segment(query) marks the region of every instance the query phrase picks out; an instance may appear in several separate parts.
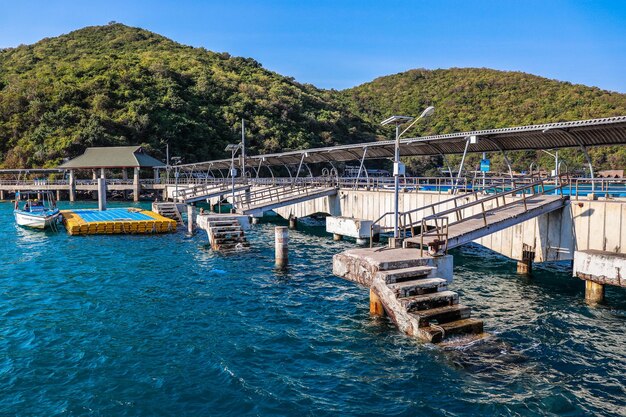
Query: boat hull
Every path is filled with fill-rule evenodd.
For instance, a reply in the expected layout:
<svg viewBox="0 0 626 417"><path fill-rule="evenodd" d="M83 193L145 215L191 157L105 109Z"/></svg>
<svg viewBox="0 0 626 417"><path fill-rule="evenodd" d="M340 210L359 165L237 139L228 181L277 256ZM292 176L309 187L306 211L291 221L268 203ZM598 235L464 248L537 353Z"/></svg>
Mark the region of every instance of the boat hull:
<svg viewBox="0 0 626 417"><path fill-rule="evenodd" d="M60 211L56 210L45 215L37 215L25 212L19 210L15 210L14 213L16 223L20 226L25 227L37 229L45 229L51 226L52 224L57 222L60 215Z"/></svg>

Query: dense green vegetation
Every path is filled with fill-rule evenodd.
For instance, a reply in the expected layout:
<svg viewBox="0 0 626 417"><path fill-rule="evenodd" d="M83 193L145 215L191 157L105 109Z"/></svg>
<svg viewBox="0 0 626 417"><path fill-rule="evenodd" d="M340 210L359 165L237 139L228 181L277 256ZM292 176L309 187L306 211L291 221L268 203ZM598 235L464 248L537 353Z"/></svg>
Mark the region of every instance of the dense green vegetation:
<svg viewBox="0 0 626 417"><path fill-rule="evenodd" d="M392 114L418 115L427 105L436 105L436 115L416 126L411 135L432 134L626 114L626 95L542 78L522 73L481 69L415 70L381 78L345 91L322 90L266 70L254 60L182 45L151 32L114 23L104 26L86 28L55 38L44 39L36 44L0 50L0 164L4 167L55 166L64 158L77 156L88 146L142 144L154 155L163 159L166 142L170 144L171 154L183 157L188 162L225 157L224 144L239 140L241 118L245 117L248 128L248 149L251 154L391 138L392 130L379 127L379 121ZM595 168L622 168L626 166L626 146L593 149ZM511 154L518 170L526 169L530 161L540 156L542 166L550 169L552 162L549 156L532 152ZM442 161L437 158L416 158L411 165L415 174L433 173ZM570 168L579 168L584 162L581 151L568 150L561 152ZM492 155L495 169L504 169L501 155ZM468 161L472 167L478 155Z"/></svg>
<svg viewBox="0 0 626 417"><path fill-rule="evenodd" d="M225 144L238 140L242 116L248 121L251 154L369 140L373 138L370 128L338 101L333 93L297 83L291 79L266 70L256 61L184 46L150 32L117 24L85 28L60 37L45 39L33 45L0 50L0 159L5 167L56 165L62 158L79 154L88 146L144 144L153 155L162 157L168 141L172 155L182 155L184 163L223 157Z"/></svg>
<svg viewBox="0 0 626 417"><path fill-rule="evenodd" d="M626 95L602 90L597 88L556 81L519 72L509 72L472 68L427 71L420 69L383 77L341 93L350 104L353 111L361 115L368 122L376 124L391 114L419 115L423 109L433 104L437 109L433 116L416 125L408 135L415 136L508 127L512 126L626 115ZM626 168L626 146L594 148L590 153L596 168ZM554 159L542 152L512 152L510 157L516 170L527 170L531 161L538 159L542 168L553 169ZM586 161L578 148L560 151L570 169L580 169ZM413 163L414 170L420 173L433 173L433 166L441 164L439 158L421 158ZM490 155L495 169L504 170L505 166L502 155ZM469 166L476 166L481 155L473 155L469 160ZM456 162L459 158L451 157L450 162Z"/></svg>

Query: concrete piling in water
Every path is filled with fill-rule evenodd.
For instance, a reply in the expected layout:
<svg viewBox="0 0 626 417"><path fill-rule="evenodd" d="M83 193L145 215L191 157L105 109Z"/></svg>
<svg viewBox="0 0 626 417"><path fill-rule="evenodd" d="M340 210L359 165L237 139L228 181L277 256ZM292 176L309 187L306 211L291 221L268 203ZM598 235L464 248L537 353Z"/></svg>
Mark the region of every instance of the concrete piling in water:
<svg viewBox="0 0 626 417"><path fill-rule="evenodd" d="M102 211L106 210L106 179L104 178L99 178L97 179L98 189L98 211Z"/></svg>
<svg viewBox="0 0 626 417"><path fill-rule="evenodd" d="M0 200L5 200L5 192L4 190L0 190Z"/></svg>
<svg viewBox="0 0 626 417"><path fill-rule="evenodd" d="M339 234L335 233L333 233L333 240L336 241L341 241L343 238L343 236Z"/></svg>
<svg viewBox="0 0 626 417"><path fill-rule="evenodd" d="M193 236L194 228L195 210L195 206L191 205L187 205L187 212L188 234Z"/></svg>
<svg viewBox="0 0 626 417"><path fill-rule="evenodd" d="M69 187L68 185L69 191L69 200L70 202L74 202L76 198L76 186L74 170L70 170L69 177Z"/></svg>
<svg viewBox="0 0 626 417"><path fill-rule="evenodd" d="M284 269L288 264L288 228L283 226L276 226L275 229L275 265L277 269Z"/></svg>
<svg viewBox="0 0 626 417"><path fill-rule="evenodd" d="M61 200L61 192L60 190L56 190L56 200L57 202Z"/></svg>
<svg viewBox="0 0 626 417"><path fill-rule="evenodd" d="M251 223L254 225L258 224L260 222L260 218L256 217L251 217Z"/></svg>
<svg viewBox="0 0 626 417"><path fill-rule="evenodd" d="M289 218L289 229L292 230L296 230L297 228L298 221L297 217L291 216Z"/></svg>
<svg viewBox="0 0 626 417"><path fill-rule="evenodd" d="M383 317L385 314L383 304L378 295L370 288L370 313L371 315Z"/></svg>
<svg viewBox="0 0 626 417"><path fill-rule="evenodd" d="M535 257L535 253L533 249L530 245L523 244L522 259L517 262L517 273L521 274L532 275L532 262Z"/></svg>
<svg viewBox="0 0 626 417"><path fill-rule="evenodd" d="M585 280L585 301L590 304L598 304L603 303L605 294L605 290L604 285L590 280Z"/></svg>

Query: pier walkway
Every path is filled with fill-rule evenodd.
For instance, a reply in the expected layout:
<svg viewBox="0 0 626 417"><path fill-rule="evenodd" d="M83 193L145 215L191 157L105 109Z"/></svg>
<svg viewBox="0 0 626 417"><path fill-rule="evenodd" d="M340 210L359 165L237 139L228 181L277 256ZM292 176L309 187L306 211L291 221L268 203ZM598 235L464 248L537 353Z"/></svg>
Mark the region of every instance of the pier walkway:
<svg viewBox="0 0 626 417"><path fill-rule="evenodd" d="M420 210L430 209L435 213L421 218L419 229L420 233L405 239L404 246L408 248L415 247L443 246L447 249L454 248L537 217L563 208L567 199L562 193L555 195L553 194L570 183L563 175L556 187L547 188L544 179L524 186L490 195L484 195L479 197L478 193L473 193L475 200L461 205L456 205L459 197L452 199L455 207L435 212L435 206L444 205L449 205L450 200L412 211L403 215L411 214L415 215ZM412 231L416 228L413 222L410 226Z"/></svg>
<svg viewBox="0 0 626 417"><path fill-rule="evenodd" d="M187 204L206 200L222 196L233 193L239 194L240 193L250 191L250 185L244 184L236 184L234 188L229 184L224 182L215 184L211 183L192 186L189 188L182 188L172 193L173 199L179 202Z"/></svg>
<svg viewBox="0 0 626 417"><path fill-rule="evenodd" d="M269 187L252 192L248 194L235 196L235 204L238 213L257 217L262 216L264 212L290 205L301 203L323 197L336 195L338 188L334 186L330 186L322 184L295 184L293 185L286 185Z"/></svg>

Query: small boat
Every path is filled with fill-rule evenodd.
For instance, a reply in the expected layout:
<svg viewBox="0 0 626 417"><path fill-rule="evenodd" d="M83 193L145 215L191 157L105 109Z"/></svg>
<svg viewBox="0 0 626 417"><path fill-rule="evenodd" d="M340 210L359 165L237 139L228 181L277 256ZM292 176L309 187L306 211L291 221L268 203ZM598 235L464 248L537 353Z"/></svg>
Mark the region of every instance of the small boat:
<svg viewBox="0 0 626 417"><path fill-rule="evenodd" d="M27 192L17 192L15 201L14 214L16 223L21 226L38 229L45 229L49 227L55 229L60 216L60 212L56 205L52 192L48 191L29 191Z"/></svg>

